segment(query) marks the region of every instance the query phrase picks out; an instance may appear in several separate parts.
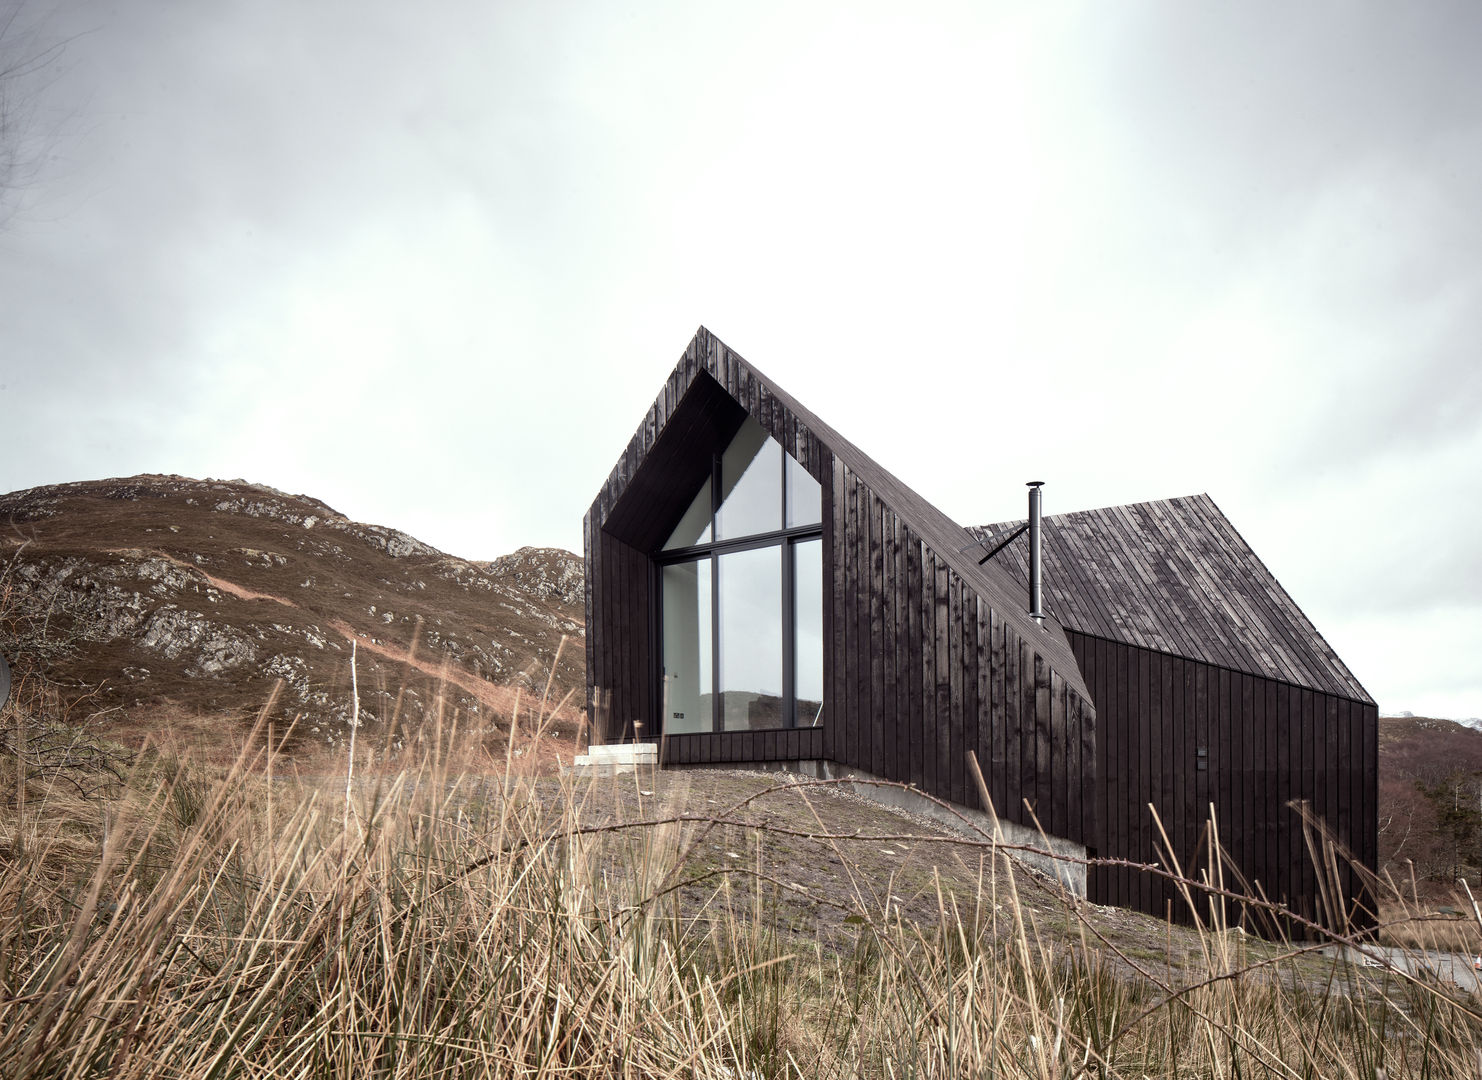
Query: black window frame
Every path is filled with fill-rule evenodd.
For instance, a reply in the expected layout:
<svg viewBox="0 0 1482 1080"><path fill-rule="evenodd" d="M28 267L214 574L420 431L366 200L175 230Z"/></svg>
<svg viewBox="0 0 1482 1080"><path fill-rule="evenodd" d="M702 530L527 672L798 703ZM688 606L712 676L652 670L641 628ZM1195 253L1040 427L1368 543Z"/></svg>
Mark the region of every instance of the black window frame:
<svg viewBox="0 0 1482 1080"><path fill-rule="evenodd" d="M664 735L669 717L665 716L663 630L662 567L706 557L710 558L711 617L711 733L724 733L724 704L719 690L720 668L720 614L719 591L720 555L772 546L782 549L782 593L778 610L783 619L782 635L783 673L781 727L751 730L787 730L797 728L796 661L797 606L795 560L799 542L823 538L822 506L819 522L787 527L789 456L784 446L779 460L780 480L779 489L781 529L717 541L716 516L722 503L722 449L712 454L710 482L710 542L656 552L651 559L650 591L655 618L653 622L654 696L658 735ZM702 734L706 732L686 732L677 734Z"/></svg>

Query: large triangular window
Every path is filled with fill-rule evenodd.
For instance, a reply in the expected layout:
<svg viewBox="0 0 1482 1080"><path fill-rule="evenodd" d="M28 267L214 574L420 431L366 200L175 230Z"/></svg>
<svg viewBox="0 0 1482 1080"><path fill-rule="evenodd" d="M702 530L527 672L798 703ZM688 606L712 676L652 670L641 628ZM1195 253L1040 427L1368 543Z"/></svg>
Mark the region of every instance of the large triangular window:
<svg viewBox="0 0 1482 1080"><path fill-rule="evenodd" d="M661 553L661 613L660 730L670 734L815 726L822 717L822 496L820 484L753 418L748 417L727 448L712 461L711 473L672 532Z"/></svg>
<svg viewBox="0 0 1482 1080"><path fill-rule="evenodd" d="M748 417L712 469L712 476L704 482L662 549L669 551L775 533L784 529L814 527L821 524L821 486L755 419Z"/></svg>

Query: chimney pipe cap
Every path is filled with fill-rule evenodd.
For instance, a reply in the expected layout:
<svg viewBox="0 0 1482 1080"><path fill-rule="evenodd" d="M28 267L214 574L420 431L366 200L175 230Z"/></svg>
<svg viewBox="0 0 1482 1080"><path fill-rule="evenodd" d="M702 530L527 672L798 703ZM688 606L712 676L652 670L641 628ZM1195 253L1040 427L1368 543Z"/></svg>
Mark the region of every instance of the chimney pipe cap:
<svg viewBox="0 0 1482 1080"><path fill-rule="evenodd" d="M1031 488L1043 486L1045 482L1041 480L1036 480L1034 481L1027 482L1026 486Z"/></svg>

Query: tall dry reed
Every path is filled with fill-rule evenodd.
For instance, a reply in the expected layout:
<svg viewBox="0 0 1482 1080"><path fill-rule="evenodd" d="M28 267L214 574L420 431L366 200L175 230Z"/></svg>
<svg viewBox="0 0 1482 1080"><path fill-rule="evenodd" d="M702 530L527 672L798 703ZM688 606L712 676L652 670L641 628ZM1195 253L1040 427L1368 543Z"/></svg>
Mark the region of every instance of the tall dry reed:
<svg viewBox="0 0 1482 1080"><path fill-rule="evenodd" d="M663 777L643 774L594 782L519 774L512 746L501 764L454 752L457 739L434 733L400 772L292 781L262 731L232 769L216 774L180 760L146 756L118 793L90 797L88 842L56 823L80 811L76 795L44 790L4 812L11 843L0 866L0 1076L17 1079L74 1077L882 1077L1478 1077L1481 1066L1477 998L1442 983L1320 952L1321 943L1262 943L1217 925L1167 931L1167 957L1129 946L1115 927L1141 916L1096 911L1010 863L1007 852L964 838L982 873L972 891L934 886L935 918L910 917L878 894L851 854L851 839L829 831L825 791L793 782L704 809L634 796L661 788ZM748 807L776 794L808 808L797 829L827 844L842 884L843 933L829 937L783 902L787 883L766 872L762 851L782 838L748 816ZM718 828L751 838L748 856L716 868L698 841ZM519 728L538 741L545 718L537 709ZM1190 904L1206 906L1204 882L1189 881Z"/></svg>

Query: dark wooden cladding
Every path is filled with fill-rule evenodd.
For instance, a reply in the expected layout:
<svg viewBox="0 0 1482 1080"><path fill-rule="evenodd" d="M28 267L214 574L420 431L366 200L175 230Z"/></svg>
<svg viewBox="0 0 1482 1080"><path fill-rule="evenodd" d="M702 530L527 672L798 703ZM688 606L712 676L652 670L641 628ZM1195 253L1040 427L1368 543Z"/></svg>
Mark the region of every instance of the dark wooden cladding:
<svg viewBox="0 0 1482 1080"><path fill-rule="evenodd" d="M1003 819L1032 826L1037 821L1053 834L1084 842L1091 832L1096 780L1096 709L1071 681L1062 676L1021 634L843 463L836 462L833 480L839 501L826 570L831 623L825 669L842 709L826 709L830 759L844 765L917 786L944 799L975 809L982 805L967 764L968 751L975 752L996 811Z"/></svg>
<svg viewBox="0 0 1482 1080"><path fill-rule="evenodd" d="M1039 627L1027 618L1023 584L997 565L980 566L967 553L972 537L702 329L678 364L595 500L586 521L588 706L610 691L604 738L654 737L660 710L654 557L702 482L709 461L750 414L823 486L824 706L821 728L674 735L663 740L665 761L674 764L821 759L918 786L933 795L975 808L981 801L966 764L969 751L976 752L997 812L1006 819L1082 841L1093 833L1097 771L1095 710L1069 644L1056 623Z"/></svg>
<svg viewBox="0 0 1482 1080"><path fill-rule="evenodd" d="M660 740L660 762L664 765L711 764L826 760L823 727L760 731L741 731L717 733L694 733L666 736Z"/></svg>
<svg viewBox="0 0 1482 1080"><path fill-rule="evenodd" d="M1091 796L1097 803L1092 815L1103 824L1097 853L1142 863L1174 865L1196 878L1210 869L1209 812L1211 803L1226 861L1224 879L1232 888L1254 887L1307 918L1326 918L1319 880L1303 836L1302 817L1290 803L1304 801L1359 863L1372 867L1377 859L1377 770L1377 709L1375 705L1071 630L1068 637L1097 706L1095 753L1103 783ZM1189 920L1187 905L1170 884L1125 868L1093 867L1087 890L1092 901ZM1370 901L1351 865L1342 863L1338 877L1348 909L1359 901L1361 925L1370 923ZM1226 909L1226 917L1266 933L1272 929L1257 913ZM1167 851L1148 804L1155 808L1172 849Z"/></svg>

